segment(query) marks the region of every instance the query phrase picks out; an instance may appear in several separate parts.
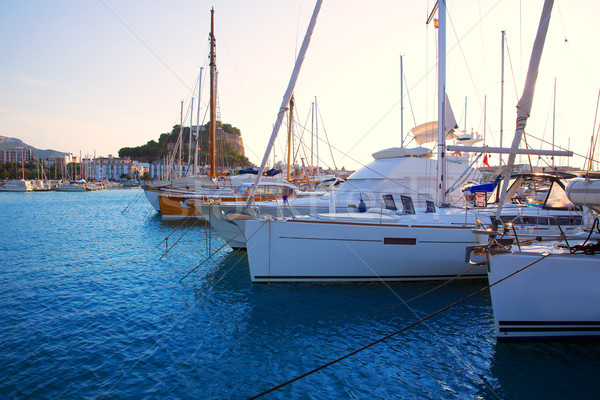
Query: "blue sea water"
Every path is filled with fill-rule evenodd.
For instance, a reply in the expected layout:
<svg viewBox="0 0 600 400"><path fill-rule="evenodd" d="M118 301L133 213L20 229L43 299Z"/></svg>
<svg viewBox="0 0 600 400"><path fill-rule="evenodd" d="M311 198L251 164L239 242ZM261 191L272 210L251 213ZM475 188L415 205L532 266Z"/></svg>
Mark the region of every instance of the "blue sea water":
<svg viewBox="0 0 600 400"><path fill-rule="evenodd" d="M245 254L225 247L207 260L208 256L224 244L203 222L166 222L153 212L139 189L115 189L82 193L0 193L0 399L240 399L252 397L380 339L437 310L482 288L485 282L454 282L407 304L374 313L435 288L439 283L349 284L251 284ZM486 291L439 315L264 396L268 399L551 399L597 398L600 391L600 342L496 343L489 295Z"/></svg>

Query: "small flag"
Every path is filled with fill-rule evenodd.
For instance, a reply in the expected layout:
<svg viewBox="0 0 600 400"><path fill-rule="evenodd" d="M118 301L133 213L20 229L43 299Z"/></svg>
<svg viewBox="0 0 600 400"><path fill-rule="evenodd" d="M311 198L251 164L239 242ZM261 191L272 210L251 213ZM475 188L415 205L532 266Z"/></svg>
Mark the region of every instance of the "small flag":
<svg viewBox="0 0 600 400"><path fill-rule="evenodd" d="M434 19L434 26L436 29L439 28L439 21L438 19Z"/></svg>
<svg viewBox="0 0 600 400"><path fill-rule="evenodd" d="M487 166L488 168L489 166L488 159L488 155L486 154L485 153L483 160L483 165Z"/></svg>

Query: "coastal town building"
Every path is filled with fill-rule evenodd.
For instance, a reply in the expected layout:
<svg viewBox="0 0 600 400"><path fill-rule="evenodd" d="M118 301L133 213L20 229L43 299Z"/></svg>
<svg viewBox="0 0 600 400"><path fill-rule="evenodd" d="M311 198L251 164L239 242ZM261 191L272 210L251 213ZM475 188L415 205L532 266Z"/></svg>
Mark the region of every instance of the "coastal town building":
<svg viewBox="0 0 600 400"><path fill-rule="evenodd" d="M33 160L34 158L33 150L28 148L20 147L10 149L0 150L0 163L16 162L27 161Z"/></svg>
<svg viewBox="0 0 600 400"><path fill-rule="evenodd" d="M141 163L124 158L117 158L110 155L107 157L101 157L90 159L82 158L81 167L82 170L80 174L82 176L86 179L97 180L120 180L122 175L128 175L132 177L137 176L142 176L144 172L148 172L148 166Z"/></svg>

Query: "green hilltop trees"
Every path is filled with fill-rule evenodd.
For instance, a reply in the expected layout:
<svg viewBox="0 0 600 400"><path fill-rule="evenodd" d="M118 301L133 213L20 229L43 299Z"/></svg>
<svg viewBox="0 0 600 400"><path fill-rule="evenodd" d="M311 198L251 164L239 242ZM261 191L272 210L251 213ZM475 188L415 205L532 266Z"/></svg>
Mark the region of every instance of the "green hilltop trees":
<svg viewBox="0 0 600 400"><path fill-rule="evenodd" d="M151 162L166 159L171 152L174 151L180 131L180 125L175 125L169 133L163 133L159 136L158 141L152 140L143 145L136 147L125 147L120 149L118 153L120 157L125 157L143 162ZM230 124L223 124L217 121L216 160L216 165L223 168L248 167L253 165L244 155L237 151L231 143L224 139L226 135L241 137L241 131ZM198 156L200 165L209 164L209 156L208 123L200 127L200 135ZM190 127L183 127L182 143L183 141L182 156L184 162L188 159L188 155L190 151L195 155L195 136L191 138L192 145L189 149Z"/></svg>

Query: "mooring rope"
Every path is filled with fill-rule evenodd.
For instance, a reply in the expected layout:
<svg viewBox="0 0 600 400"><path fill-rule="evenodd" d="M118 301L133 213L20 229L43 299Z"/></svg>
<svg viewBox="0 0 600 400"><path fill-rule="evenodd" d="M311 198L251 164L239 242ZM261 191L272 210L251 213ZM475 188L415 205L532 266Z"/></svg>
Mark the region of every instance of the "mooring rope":
<svg viewBox="0 0 600 400"><path fill-rule="evenodd" d="M338 358L320 366L260 393L256 395L249 397L248 400L256 399L290 384L328 367L362 351L388 339L413 327L449 309L467 300L497 284L528 268L549 256L551 254L546 252L543 256L527 265L501 279L478 290L465 297L454 302L406 326L372 342L360 348L346 354Z"/></svg>
<svg viewBox="0 0 600 400"><path fill-rule="evenodd" d="M160 246L163 242L167 241L168 243L168 239L175 233L185 225L187 224L192 217L190 216L189 216L173 231L164 239L155 246L156 247Z"/></svg>
<svg viewBox="0 0 600 400"><path fill-rule="evenodd" d="M435 291L456 280L476 267L480 266L479 264L475 264L466 270L451 279L446 281L439 285L425 292L405 301L404 300L400 303L366 314L366 316L370 316L386 311L393 309L402 305L406 305L411 302L420 298Z"/></svg>
<svg viewBox="0 0 600 400"><path fill-rule="evenodd" d="M167 249L159 259L160 260L176 246L180 241L200 220L200 218L196 218L196 219L192 225L183 233L171 247ZM167 240L167 246L168 244L168 237L164 240Z"/></svg>
<svg viewBox="0 0 600 400"><path fill-rule="evenodd" d="M127 209L135 202L144 191L142 190L141 189L138 193L128 205L122 210L121 214L124 214Z"/></svg>

